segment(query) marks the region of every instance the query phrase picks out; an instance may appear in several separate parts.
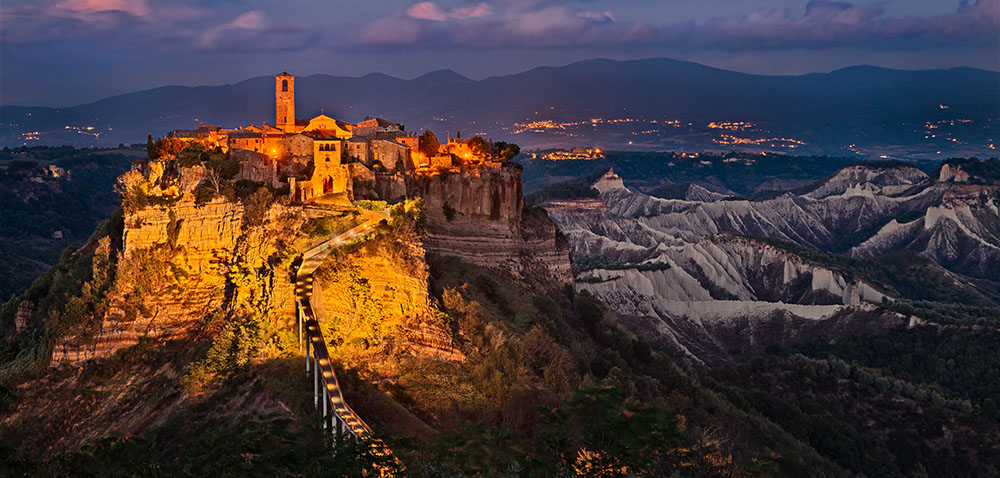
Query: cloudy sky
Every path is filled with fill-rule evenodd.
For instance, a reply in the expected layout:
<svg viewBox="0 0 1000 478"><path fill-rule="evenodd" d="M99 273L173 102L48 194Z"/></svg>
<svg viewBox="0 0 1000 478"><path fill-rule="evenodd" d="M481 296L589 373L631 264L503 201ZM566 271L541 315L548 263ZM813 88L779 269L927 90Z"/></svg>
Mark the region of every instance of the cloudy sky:
<svg viewBox="0 0 1000 478"><path fill-rule="evenodd" d="M596 57L617 58L672 57L750 73L787 74L826 71L861 63L907 69L970 66L1000 71L1000 0L481 0L412 1L270 0L4 0L0 7L0 104L67 106L96 100L107 96L170 84L198 85L227 83L286 70L301 75L317 73L357 76L377 71L408 79L446 67L475 79Z"/></svg>

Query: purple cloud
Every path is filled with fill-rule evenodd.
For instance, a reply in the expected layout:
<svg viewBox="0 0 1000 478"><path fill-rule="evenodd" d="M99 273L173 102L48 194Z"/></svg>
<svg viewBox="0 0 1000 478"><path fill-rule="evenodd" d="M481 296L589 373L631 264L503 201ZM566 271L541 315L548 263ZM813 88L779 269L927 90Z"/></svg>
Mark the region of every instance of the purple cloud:
<svg viewBox="0 0 1000 478"><path fill-rule="evenodd" d="M595 12L557 5L543 0L521 0L509 2L497 7L482 2L463 5L446 11L433 2L419 2L403 11L373 22L363 29L357 41L363 45L454 45L484 48L640 45L668 45L677 47L742 49L811 47L816 48L861 46L871 48L893 48L923 46L1000 46L1000 0L963 1L955 12L933 16L888 17L882 3L864 5L840 1L814 0L807 4L803 14L795 14L789 9L759 9L742 16L713 18L698 24L692 22L656 25L643 22L618 22L610 12Z"/></svg>
<svg viewBox="0 0 1000 478"><path fill-rule="evenodd" d="M400 13L373 22L362 30L358 42L368 45L400 45L424 42L452 44L482 47L551 47L587 44L610 44L643 41L654 36L655 30L649 25L638 23L616 23L611 13L586 11L534 1L512 2L499 10L486 3L471 4L444 11L432 2L421 2Z"/></svg>
<svg viewBox="0 0 1000 478"><path fill-rule="evenodd" d="M0 7L0 22L4 27L0 32L1 43L13 45L46 44L73 41L100 42L104 41L150 43L164 50L185 49L199 51L271 51L294 50L305 48L318 38L318 33L311 29L285 24L273 23L260 11L243 12L228 20L220 19L217 13L207 9L172 5L144 0L64 0L50 5L29 4L10 7Z"/></svg>
<svg viewBox="0 0 1000 478"><path fill-rule="evenodd" d="M713 18L700 25L671 33L676 39L686 35L694 45L730 48L749 46L756 48L865 46L872 47L894 47L904 41L911 45L916 41L931 45L989 45L997 43L1000 30L1000 0L979 0L973 4L963 3L955 13L926 17L909 16L893 18L885 17L886 9L881 5L860 5L844 2L816 0L808 4L803 16L795 16L788 9L770 10L759 10L738 18Z"/></svg>

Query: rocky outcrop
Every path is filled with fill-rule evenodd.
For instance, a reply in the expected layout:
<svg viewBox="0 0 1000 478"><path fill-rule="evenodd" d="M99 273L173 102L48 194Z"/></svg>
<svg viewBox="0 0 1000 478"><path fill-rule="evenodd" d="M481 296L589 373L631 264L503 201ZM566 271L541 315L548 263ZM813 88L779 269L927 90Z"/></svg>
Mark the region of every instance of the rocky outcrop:
<svg viewBox="0 0 1000 478"><path fill-rule="evenodd" d="M773 330L778 322L798 325L845 319L894 297L875 286L839 270L804 259L791 247L751 237L766 237L828 251L852 234L862 243L848 252L861 258L899 251L916 251L959 273L990 279L1000 267L1000 242L994 232L1000 230L996 187L936 182L914 167L874 168L859 166L843 169L805 194L786 193L774 199L705 201L659 199L630 190L610 171L593 186L601 192L600 200L555 201L544 205L552 219L568 237L577 271L577 287L590 291L633 324L639 324L694 360L709 360L696 350L712 350L711 361L725 356L725 347L708 346L716 335L768 323ZM872 225L887 224L876 233ZM766 336L756 335L754 341L766 340ZM861 234L874 234L866 242Z"/></svg>
<svg viewBox="0 0 1000 478"><path fill-rule="evenodd" d="M229 202L220 197L200 206L187 194L178 202L169 206L145 208L125 216L124 249L117 271L117 280L108 297L109 306L96 325L82 324L58 341L54 348L52 362L78 364L88 360L110 356L118 350L137 344L143 337L160 341L188 338L199 330L198 324L219 313L224 303L243 300L266 301L278 317L289 321L294 315L294 300L288 272L283 267L268 267L267 260L274 252L275 238L283 236L275 230L289 214L283 206L270 207L264 228L246 227L243 204ZM250 269L265 286L260 290L232 287L242 271ZM239 297L241 293L257 297Z"/></svg>
<svg viewBox="0 0 1000 478"><path fill-rule="evenodd" d="M853 194L857 195L859 191L869 191L873 194L893 195L927 180L928 176L922 171L914 167L902 166L883 168L858 165L840 169L831 177L822 182L818 187L804 195L808 198L819 199L837 195Z"/></svg>
<svg viewBox="0 0 1000 478"><path fill-rule="evenodd" d="M246 180L275 187L280 184L277 161L264 154L244 149L233 149L230 154L231 159L239 162L240 166L239 171L233 180Z"/></svg>
<svg viewBox="0 0 1000 478"><path fill-rule="evenodd" d="M962 169L961 166L952 164L943 164L940 170L938 180L944 182L949 181L961 183L968 182L970 178L969 174Z"/></svg>
<svg viewBox="0 0 1000 478"><path fill-rule="evenodd" d="M1000 237L996 234L1000 229L1000 206L997 186L953 184L946 188L939 203L927 208L922 216L907 222L892 219L875 234L848 252L854 257L873 257L897 251L915 251L953 271L972 276L1000 282Z"/></svg>
<svg viewBox="0 0 1000 478"><path fill-rule="evenodd" d="M321 266L314 275L313 290L310 303L326 337L336 340L354 337L353 333L364 330L370 334L364 335L370 342L392 340L396 345L417 356L442 358L448 360L464 360L464 355L454 344L450 332L437 317L428 295L428 274L422 245L415 242L400 245L406 249L402 254L392 254L382 250L363 249L346 258L335 259Z"/></svg>
<svg viewBox="0 0 1000 478"><path fill-rule="evenodd" d="M504 270L521 277L541 273L558 281L570 281L571 275L568 253L565 242L560 240L555 227L543 211L525 212L520 178L521 170L519 165L507 163L500 168L471 168L460 173L417 175L408 183L408 195L423 197L426 213L427 249L432 252L456 256L480 266Z"/></svg>
<svg viewBox="0 0 1000 478"><path fill-rule="evenodd" d="M31 317L34 311L35 305L30 301L26 300L22 300L18 306L15 316L14 322L15 326L15 333L20 334L23 330L27 329Z"/></svg>

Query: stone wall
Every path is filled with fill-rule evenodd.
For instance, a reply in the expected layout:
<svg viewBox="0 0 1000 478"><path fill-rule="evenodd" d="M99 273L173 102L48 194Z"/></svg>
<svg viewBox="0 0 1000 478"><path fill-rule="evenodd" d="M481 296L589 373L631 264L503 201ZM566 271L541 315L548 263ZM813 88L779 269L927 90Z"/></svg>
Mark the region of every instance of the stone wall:
<svg viewBox="0 0 1000 478"><path fill-rule="evenodd" d="M279 181L276 160L270 158L266 155L252 151L241 149L235 149L230 153L233 160L239 161L240 165L240 170L233 179L234 181L243 180L248 180L274 187L278 185Z"/></svg>

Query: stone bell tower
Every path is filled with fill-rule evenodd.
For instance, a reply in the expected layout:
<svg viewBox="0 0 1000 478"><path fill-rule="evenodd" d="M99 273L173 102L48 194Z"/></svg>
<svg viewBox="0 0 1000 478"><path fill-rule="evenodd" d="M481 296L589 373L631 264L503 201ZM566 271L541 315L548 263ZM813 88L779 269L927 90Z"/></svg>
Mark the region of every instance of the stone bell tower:
<svg viewBox="0 0 1000 478"><path fill-rule="evenodd" d="M283 71L281 74L275 75L275 83L276 127L286 132L294 132L295 122L295 108L294 85L295 76Z"/></svg>

